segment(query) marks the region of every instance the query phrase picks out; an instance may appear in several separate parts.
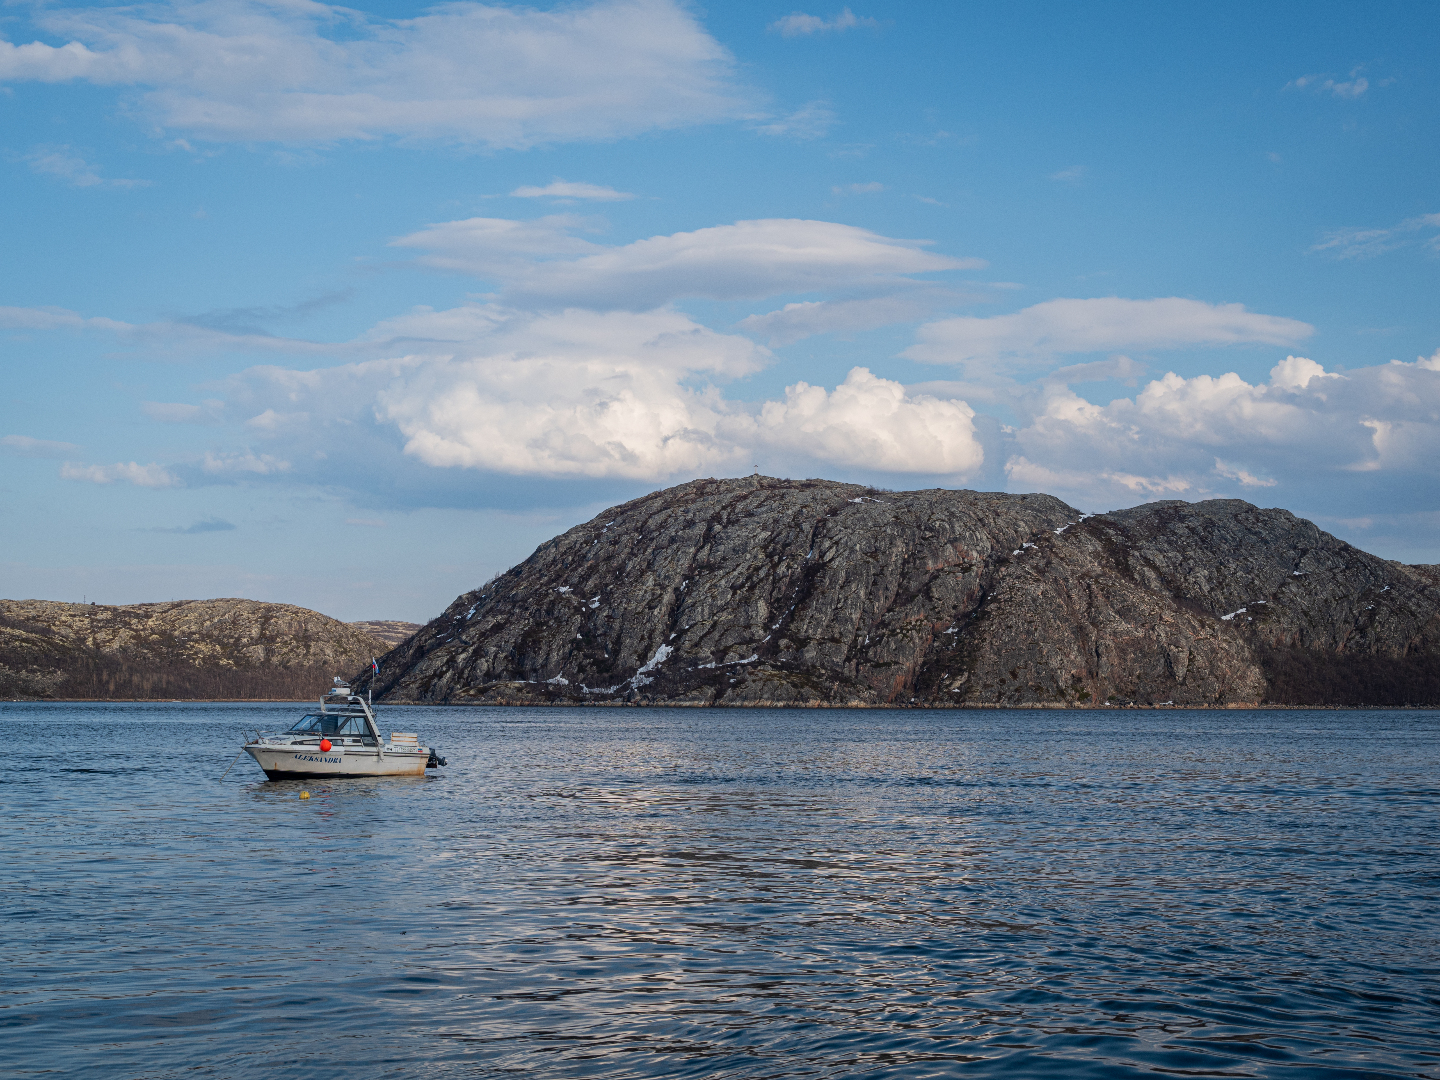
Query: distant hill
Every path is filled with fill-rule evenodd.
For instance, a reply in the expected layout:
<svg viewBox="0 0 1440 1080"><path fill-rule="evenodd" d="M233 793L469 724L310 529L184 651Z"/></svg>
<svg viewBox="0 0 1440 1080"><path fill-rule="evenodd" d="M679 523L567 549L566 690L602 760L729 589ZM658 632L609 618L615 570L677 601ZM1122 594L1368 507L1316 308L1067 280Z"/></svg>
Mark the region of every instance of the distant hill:
<svg viewBox="0 0 1440 1080"><path fill-rule="evenodd" d="M215 599L118 606L26 600L0 600L0 698L83 699L318 699L335 675L345 675L390 646L360 629L301 607L239 599Z"/></svg>
<svg viewBox="0 0 1440 1080"><path fill-rule="evenodd" d="M1238 705L1248 703L1370 705L1440 704L1440 566L1405 566L1369 555L1282 509L1261 509L1240 500L1158 502L1091 517L1050 496L943 490L892 492L827 481L748 478L689 482L618 506L540 546L529 559L457 601L383 661L375 695L391 702L480 703L625 703L988 706L1139 704Z"/></svg>
<svg viewBox="0 0 1440 1080"><path fill-rule="evenodd" d="M369 620L352 622L348 624L382 643L388 649L401 644L422 628L422 624L393 620Z"/></svg>

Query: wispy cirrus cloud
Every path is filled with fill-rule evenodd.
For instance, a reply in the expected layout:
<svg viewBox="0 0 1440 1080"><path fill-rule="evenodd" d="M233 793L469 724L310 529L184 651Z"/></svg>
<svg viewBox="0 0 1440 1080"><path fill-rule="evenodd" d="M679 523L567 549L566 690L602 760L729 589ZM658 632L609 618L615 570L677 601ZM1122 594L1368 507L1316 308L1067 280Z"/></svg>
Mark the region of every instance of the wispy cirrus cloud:
<svg viewBox="0 0 1440 1080"><path fill-rule="evenodd" d="M312 143L390 138L435 140L513 148L563 141L606 139L743 117L754 111L750 94L735 82L733 59L684 6L669 0L604 0L547 10L460 1L405 19L375 19L353 9L313 2L265 3L260 0L163 0L152 5L39 9L31 18L45 33L68 40L62 45L0 41L0 81L82 82L138 90L137 111L159 128L207 140Z"/></svg>
<svg viewBox="0 0 1440 1080"><path fill-rule="evenodd" d="M849 7L845 7L840 12L828 19L796 11L770 24L769 29L786 37L807 36L819 33L834 33L861 27L876 28L880 24L873 18L856 16Z"/></svg>
<svg viewBox="0 0 1440 1080"><path fill-rule="evenodd" d="M12 434L0 437L0 447L19 456L39 458L61 458L72 457L81 449L78 445L68 442L44 440L22 435Z"/></svg>
<svg viewBox="0 0 1440 1080"><path fill-rule="evenodd" d="M765 117L753 124L754 130L765 135L811 140L823 137L836 122L837 118L828 101L809 102L788 115L780 117Z"/></svg>
<svg viewBox="0 0 1440 1080"><path fill-rule="evenodd" d="M133 461L106 465L86 465L69 461L61 466L60 475L63 479L88 482L102 485L123 482L142 487L157 488L181 486L180 479L163 466L154 463L142 465Z"/></svg>
<svg viewBox="0 0 1440 1080"><path fill-rule="evenodd" d="M965 316L935 321L919 328L917 343L903 354L925 363L979 365L1038 363L1065 354L1131 349L1167 349L1190 345L1265 344L1292 347L1314 332L1310 325L1293 319L1250 312L1238 304L1212 304L1176 297L1138 300L1114 297L1087 299L1053 299L1011 314L988 317Z"/></svg>
<svg viewBox="0 0 1440 1080"><path fill-rule="evenodd" d="M897 323L916 321L955 303L976 297L950 289L918 287L895 292L891 295L843 300L798 302L788 304L776 311L746 317L736 324L738 329L768 341L772 347L783 346L822 333L851 334Z"/></svg>
<svg viewBox="0 0 1440 1080"><path fill-rule="evenodd" d="M93 165L68 145L43 145L35 147L21 158L33 172L59 180L73 187L81 188L100 187L126 189L149 186L152 181L137 179L115 179L102 177L97 166Z"/></svg>
<svg viewBox="0 0 1440 1080"><path fill-rule="evenodd" d="M1364 67L1357 67L1351 70L1348 79L1338 80L1330 76L1313 74L1300 76L1285 85L1284 90L1304 90L1317 93L1327 93L1335 98L1353 100L1363 96L1370 87L1370 83L1363 75Z"/></svg>
<svg viewBox="0 0 1440 1080"><path fill-rule="evenodd" d="M197 521L188 526L160 527L154 527L146 531L183 535L191 535L230 531L234 531L236 527L232 522L216 517L205 519Z"/></svg>
<svg viewBox="0 0 1440 1080"><path fill-rule="evenodd" d="M925 250L928 242L889 238L862 228L827 221L790 219L748 221L655 237L609 248L574 235L584 220L554 216L527 223L481 218L438 224L395 241L396 246L421 250L421 264L503 280L505 301L523 306L647 309L684 297L731 300L791 293L863 287L873 289L913 285L909 275L984 266L984 260L952 257Z"/></svg>
<svg viewBox="0 0 1440 1080"><path fill-rule="evenodd" d="M1323 253L1339 259L1368 259L1418 242L1433 253L1440 254L1440 213L1431 213L1407 219L1395 226L1387 228L1347 228L1334 230L1325 234L1323 239L1308 249L1313 253Z"/></svg>
<svg viewBox="0 0 1440 1080"><path fill-rule="evenodd" d="M570 182L558 178L546 186L521 186L510 192L511 197L524 198L545 198L564 201L577 200L602 201L622 201L634 199L634 194L618 191L609 187L581 182Z"/></svg>

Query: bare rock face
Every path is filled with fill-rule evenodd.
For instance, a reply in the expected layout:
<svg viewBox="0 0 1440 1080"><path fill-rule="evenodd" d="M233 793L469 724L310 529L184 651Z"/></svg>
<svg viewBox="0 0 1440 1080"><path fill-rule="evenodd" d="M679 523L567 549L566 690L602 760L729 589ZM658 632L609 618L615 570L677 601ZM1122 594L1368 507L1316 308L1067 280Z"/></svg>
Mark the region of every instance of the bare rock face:
<svg viewBox="0 0 1440 1080"><path fill-rule="evenodd" d="M392 648L403 643L422 627L420 624L396 620L366 620L351 622L347 625L382 643L385 648Z"/></svg>
<svg viewBox="0 0 1440 1080"><path fill-rule="evenodd" d="M53 698L318 698L334 674L344 674L387 646L346 624L304 608L239 599L218 599L121 606L0 600L0 697Z"/></svg>
<svg viewBox="0 0 1440 1080"><path fill-rule="evenodd" d="M541 546L530 559L453 603L443 615L386 656L374 690L393 702L770 704L1075 705L1132 702L1216 705L1266 701L1381 704L1440 699L1440 574L1371 557L1282 510L1262 510L1242 501L1164 502L1088 518L1053 497L944 490L891 493L842 483L751 478L695 481L627 503Z"/></svg>

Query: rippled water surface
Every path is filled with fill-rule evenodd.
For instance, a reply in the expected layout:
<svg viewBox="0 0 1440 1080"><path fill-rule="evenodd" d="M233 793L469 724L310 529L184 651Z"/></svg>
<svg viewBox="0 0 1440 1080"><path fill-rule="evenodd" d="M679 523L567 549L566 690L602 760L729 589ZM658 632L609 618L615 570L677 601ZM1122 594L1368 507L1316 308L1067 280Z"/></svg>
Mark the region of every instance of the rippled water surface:
<svg viewBox="0 0 1440 1080"><path fill-rule="evenodd" d="M390 709L381 727L414 730L449 756L449 767L423 780L307 782L268 782L247 757L220 781L246 730L289 724L298 706L5 704L0 709L6 752L0 762L0 1073L20 1077L808 1077L1051 1076L1440 1077L1440 773L1440 714L1432 712L1017 712L591 709Z"/></svg>

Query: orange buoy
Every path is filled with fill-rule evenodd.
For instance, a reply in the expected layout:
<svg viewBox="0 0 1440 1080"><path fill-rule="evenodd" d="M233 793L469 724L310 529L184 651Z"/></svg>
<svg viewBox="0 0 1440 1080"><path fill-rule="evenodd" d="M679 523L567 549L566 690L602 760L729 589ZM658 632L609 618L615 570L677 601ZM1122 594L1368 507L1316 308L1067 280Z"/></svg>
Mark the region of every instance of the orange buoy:
<svg viewBox="0 0 1440 1080"><path fill-rule="evenodd" d="M328 752L332 749L332 745L328 739L321 739L320 746L320 750L323 752Z"/></svg>

